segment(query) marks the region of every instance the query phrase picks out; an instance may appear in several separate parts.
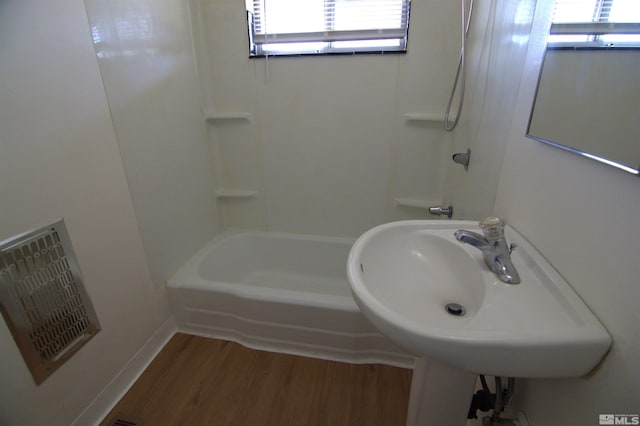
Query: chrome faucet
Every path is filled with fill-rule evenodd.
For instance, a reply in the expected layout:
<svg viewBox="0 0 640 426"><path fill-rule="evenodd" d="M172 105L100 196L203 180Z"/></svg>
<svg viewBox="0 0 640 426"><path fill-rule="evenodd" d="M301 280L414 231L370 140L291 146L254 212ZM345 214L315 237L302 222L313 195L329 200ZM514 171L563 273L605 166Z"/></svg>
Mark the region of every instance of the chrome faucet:
<svg viewBox="0 0 640 426"><path fill-rule="evenodd" d="M496 217L489 217L478 223L483 231L484 236L474 232L465 230L457 230L454 234L455 238L460 241L471 245L482 251L485 262L489 267L491 271L495 273L501 281L510 284L517 284L521 281L519 275L512 262L510 254L516 246L513 244L509 247L504 236L504 221Z"/></svg>

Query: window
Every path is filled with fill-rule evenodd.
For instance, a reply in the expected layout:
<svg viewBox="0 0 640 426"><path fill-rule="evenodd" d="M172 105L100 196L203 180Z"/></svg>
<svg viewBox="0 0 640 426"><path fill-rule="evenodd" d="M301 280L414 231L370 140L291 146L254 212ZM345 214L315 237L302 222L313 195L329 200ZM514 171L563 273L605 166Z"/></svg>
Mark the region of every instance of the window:
<svg viewBox="0 0 640 426"><path fill-rule="evenodd" d="M406 52L409 20L410 0L246 0L249 32L249 44L250 56L317 54L340 53L361 53Z"/></svg>
<svg viewBox="0 0 640 426"><path fill-rule="evenodd" d="M554 6L551 29L551 34L548 40L550 47L591 48L640 47L640 0L556 0Z"/></svg>

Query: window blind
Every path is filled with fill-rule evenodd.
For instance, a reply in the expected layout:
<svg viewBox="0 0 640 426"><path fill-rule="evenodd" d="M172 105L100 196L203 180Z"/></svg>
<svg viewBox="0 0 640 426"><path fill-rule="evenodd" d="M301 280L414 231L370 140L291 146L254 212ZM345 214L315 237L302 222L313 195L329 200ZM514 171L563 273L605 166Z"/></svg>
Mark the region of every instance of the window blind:
<svg viewBox="0 0 640 426"><path fill-rule="evenodd" d="M640 1L636 0L555 0L549 41L551 46L558 45L567 45L603 47L628 46L633 47L640 46Z"/></svg>
<svg viewBox="0 0 640 426"><path fill-rule="evenodd" d="M410 0L247 0L249 27L250 50L252 55L279 54L291 54L372 51L405 51L408 33Z"/></svg>

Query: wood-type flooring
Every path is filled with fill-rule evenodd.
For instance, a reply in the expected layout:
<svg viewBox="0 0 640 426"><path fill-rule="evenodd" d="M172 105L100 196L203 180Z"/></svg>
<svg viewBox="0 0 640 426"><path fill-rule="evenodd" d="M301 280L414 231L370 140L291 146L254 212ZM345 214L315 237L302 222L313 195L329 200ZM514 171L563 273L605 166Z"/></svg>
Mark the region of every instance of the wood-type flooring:
<svg viewBox="0 0 640 426"><path fill-rule="evenodd" d="M100 426L118 425L130 420L141 426L187 425L234 426L400 426L405 424L412 370L376 364L352 364L249 349L236 343L177 333L167 344L128 392L103 421Z"/></svg>

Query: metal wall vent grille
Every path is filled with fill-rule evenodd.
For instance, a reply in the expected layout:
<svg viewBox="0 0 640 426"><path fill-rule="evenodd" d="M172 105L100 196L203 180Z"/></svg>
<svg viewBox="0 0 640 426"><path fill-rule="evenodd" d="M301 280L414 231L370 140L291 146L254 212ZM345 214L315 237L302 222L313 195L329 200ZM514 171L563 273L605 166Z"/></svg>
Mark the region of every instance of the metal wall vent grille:
<svg viewBox="0 0 640 426"><path fill-rule="evenodd" d="M41 383L87 341L101 329L92 304L86 292L75 255L64 223L62 219L51 225L16 236L0 243L0 308L18 346L37 384Z"/></svg>

